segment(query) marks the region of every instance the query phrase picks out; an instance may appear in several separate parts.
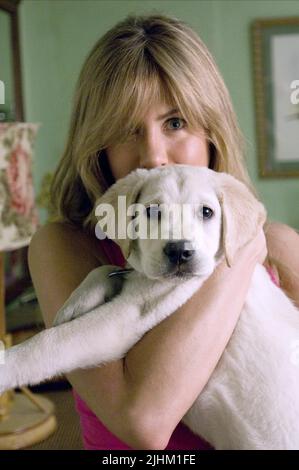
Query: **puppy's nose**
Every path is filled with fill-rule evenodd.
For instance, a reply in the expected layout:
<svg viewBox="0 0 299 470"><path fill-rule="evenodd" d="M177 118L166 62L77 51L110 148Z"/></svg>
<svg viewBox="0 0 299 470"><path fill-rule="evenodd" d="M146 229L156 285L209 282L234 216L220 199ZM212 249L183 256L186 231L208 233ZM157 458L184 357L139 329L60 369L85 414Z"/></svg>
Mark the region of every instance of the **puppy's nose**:
<svg viewBox="0 0 299 470"><path fill-rule="evenodd" d="M192 247L191 243L187 241L181 240L182 241L169 242L166 244L163 250L165 254L168 258L171 263L182 263L187 262L191 260L193 256L195 251Z"/></svg>

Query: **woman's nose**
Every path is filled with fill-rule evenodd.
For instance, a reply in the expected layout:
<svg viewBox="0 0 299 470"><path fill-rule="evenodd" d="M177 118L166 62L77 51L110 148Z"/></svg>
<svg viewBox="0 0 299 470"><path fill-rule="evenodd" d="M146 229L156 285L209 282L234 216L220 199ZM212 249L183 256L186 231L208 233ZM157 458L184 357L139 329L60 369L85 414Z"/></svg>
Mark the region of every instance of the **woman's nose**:
<svg viewBox="0 0 299 470"><path fill-rule="evenodd" d="M146 136L140 139L139 146L139 160L140 167L148 169L168 164L168 158L167 149L162 139L157 136Z"/></svg>

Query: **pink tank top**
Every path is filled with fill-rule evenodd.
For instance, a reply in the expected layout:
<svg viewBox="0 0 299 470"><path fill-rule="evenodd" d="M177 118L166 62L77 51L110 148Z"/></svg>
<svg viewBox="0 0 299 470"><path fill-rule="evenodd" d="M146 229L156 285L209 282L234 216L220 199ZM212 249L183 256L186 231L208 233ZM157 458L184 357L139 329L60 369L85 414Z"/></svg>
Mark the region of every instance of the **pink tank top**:
<svg viewBox="0 0 299 470"><path fill-rule="evenodd" d="M80 422L84 447L87 450L133 450L109 431L73 389L73 394L75 402L75 406L80 418ZM206 441L196 435L180 421L175 429L165 450L214 450ZM123 267L125 266L125 260L122 255L120 248L110 239L100 241L102 250L111 264ZM269 269L269 273L274 283L278 286L278 282L273 271Z"/></svg>

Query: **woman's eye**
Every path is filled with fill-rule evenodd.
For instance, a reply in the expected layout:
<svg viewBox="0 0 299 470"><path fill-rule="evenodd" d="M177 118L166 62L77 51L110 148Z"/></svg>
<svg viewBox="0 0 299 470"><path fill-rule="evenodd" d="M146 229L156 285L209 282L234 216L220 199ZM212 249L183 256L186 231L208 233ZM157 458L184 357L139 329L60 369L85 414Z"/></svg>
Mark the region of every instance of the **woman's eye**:
<svg viewBox="0 0 299 470"><path fill-rule="evenodd" d="M147 219L148 218L160 220L161 218L161 210L158 205L152 205L146 208Z"/></svg>
<svg viewBox="0 0 299 470"><path fill-rule="evenodd" d="M172 129L170 130L175 130L184 128L186 126L186 122L184 119L180 118L172 118L167 121L168 128Z"/></svg>
<svg viewBox="0 0 299 470"><path fill-rule="evenodd" d="M206 206L203 206L202 209L202 213L203 219L210 219L213 215L214 214L213 210Z"/></svg>

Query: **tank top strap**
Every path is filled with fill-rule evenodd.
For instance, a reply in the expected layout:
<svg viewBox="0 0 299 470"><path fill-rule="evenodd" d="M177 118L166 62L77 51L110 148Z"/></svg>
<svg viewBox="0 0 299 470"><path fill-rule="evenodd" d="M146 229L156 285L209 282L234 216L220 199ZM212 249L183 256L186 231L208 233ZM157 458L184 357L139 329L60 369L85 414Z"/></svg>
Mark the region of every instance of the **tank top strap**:
<svg viewBox="0 0 299 470"><path fill-rule="evenodd" d="M273 283L278 287L280 287L280 283L278 275L273 267L269 266L266 266L266 269Z"/></svg>
<svg viewBox="0 0 299 470"><path fill-rule="evenodd" d="M99 240L99 248L103 253L109 264L116 265L121 267L125 267L126 263L126 261L119 246L112 240L108 238L106 238L102 240Z"/></svg>

